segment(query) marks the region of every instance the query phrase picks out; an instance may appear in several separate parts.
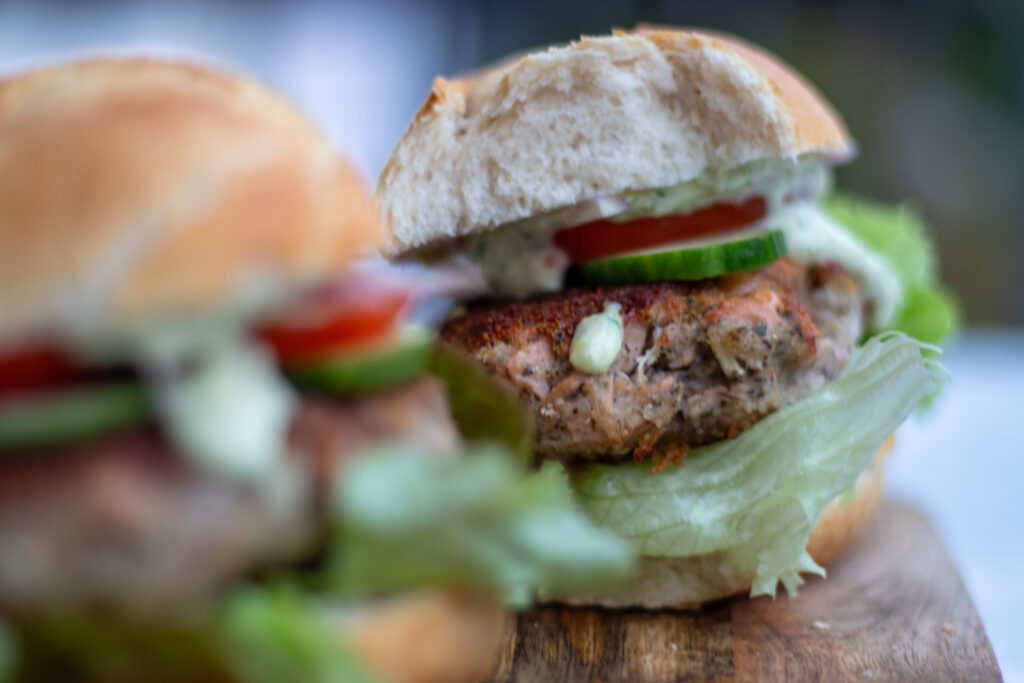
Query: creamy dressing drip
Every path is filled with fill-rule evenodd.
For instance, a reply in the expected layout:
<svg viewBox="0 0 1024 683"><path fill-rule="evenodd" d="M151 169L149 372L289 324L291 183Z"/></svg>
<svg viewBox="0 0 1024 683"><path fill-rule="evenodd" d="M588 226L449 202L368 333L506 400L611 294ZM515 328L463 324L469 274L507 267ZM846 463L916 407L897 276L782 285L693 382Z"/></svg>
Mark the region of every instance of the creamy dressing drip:
<svg viewBox="0 0 1024 683"><path fill-rule="evenodd" d="M673 187L627 192L595 206L593 201L500 226L492 231L471 237L454 260L471 270L488 292L497 296L524 298L540 293L561 289L570 263L566 254L552 243L554 232L600 218L621 223L641 217L688 214L699 208L720 202L737 202L757 195L766 199L767 215L748 229L767 227L783 229L790 257L807 264L828 260L839 263L855 276L872 306L871 328L882 329L893 320L905 295L897 274L876 253L824 211L819 202L831 187L831 172L820 158L809 154L794 161L776 159L753 162L728 171L715 172Z"/></svg>
<svg viewBox="0 0 1024 683"><path fill-rule="evenodd" d="M470 237L457 259L461 266L470 266L491 294L523 298L539 293L559 290L563 285L565 272L571 264L565 253L553 244L552 237L559 230L602 218L615 222L625 222L639 217L689 213L700 207L723 201L740 201L753 196L765 197L769 216L784 205L803 197L819 197L827 190L830 180L827 170L817 157L805 157L797 161L769 160L751 163L729 171L715 172L676 186L638 191L589 200L580 204L500 226L494 230Z"/></svg>
<svg viewBox="0 0 1024 683"><path fill-rule="evenodd" d="M259 480L280 469L284 462L288 427L298 402L294 391L285 379L269 351L242 335L222 333L202 335L165 335L159 339L153 338L140 349L142 370L159 419L166 434L192 461L208 470L237 479Z"/></svg>

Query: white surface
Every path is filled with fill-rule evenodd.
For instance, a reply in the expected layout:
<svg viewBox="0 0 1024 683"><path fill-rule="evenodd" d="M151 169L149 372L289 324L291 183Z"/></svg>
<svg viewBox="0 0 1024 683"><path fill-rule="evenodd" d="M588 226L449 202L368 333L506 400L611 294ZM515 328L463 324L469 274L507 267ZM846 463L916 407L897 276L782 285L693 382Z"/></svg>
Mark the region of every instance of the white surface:
<svg viewBox="0 0 1024 683"><path fill-rule="evenodd" d="M948 352L943 361L953 377L935 409L908 422L898 431L896 449L888 464L888 495L913 502L931 518L959 569L983 621L1006 681L1024 681L1024 515L1022 509L1024 482L1024 330L971 332L963 335Z"/></svg>

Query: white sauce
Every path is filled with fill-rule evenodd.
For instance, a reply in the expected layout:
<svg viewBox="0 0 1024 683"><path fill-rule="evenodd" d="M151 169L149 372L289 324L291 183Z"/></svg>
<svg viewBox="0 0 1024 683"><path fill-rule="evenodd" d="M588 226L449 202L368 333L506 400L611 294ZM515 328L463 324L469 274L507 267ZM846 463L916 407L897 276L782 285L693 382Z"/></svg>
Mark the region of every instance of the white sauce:
<svg viewBox="0 0 1024 683"><path fill-rule="evenodd" d="M296 402L293 391L278 369L272 357L255 343L240 336L219 334L193 336L165 334L143 346L143 365L163 429L185 454L199 465L220 474L242 479L257 480L275 473L285 460L287 431Z"/></svg>
<svg viewBox="0 0 1024 683"><path fill-rule="evenodd" d="M474 238L466 253L472 265L479 269L479 276L489 291L505 296L524 298L533 294L561 289L565 272L571 264L566 254L551 243L551 232L539 234L531 229L514 229L503 229Z"/></svg>
<svg viewBox="0 0 1024 683"><path fill-rule="evenodd" d="M891 323L903 302L905 291L898 276L879 255L834 220L820 205L820 199L828 190L831 182L829 170L818 157L806 156L794 161L774 159L751 163L729 171L712 173L673 187L628 192L620 196L618 205L629 207L604 217L617 223L645 216L689 213L702 206L721 201L737 201L754 196L765 197L768 215L752 228L777 227L784 230L789 256L804 263L815 263L825 259L837 262L853 274L873 307L869 328L882 329ZM565 254L552 244L552 236L558 230L575 223L584 204L505 225L472 238L463 258L476 268L480 279L494 295L521 298L561 288L569 262Z"/></svg>
<svg viewBox="0 0 1024 683"><path fill-rule="evenodd" d="M577 205L500 226L490 231L471 237L459 259L461 266L468 262L477 272L476 276L492 294L520 298L561 289L565 273L570 264L566 254L552 243L552 236L560 229L599 218L615 221L626 221L644 216L688 213L701 206L720 201L738 201L753 196L765 197L770 214L788 202L821 196L830 183L828 170L818 158L809 156L795 161L773 159L750 163L728 171L714 172L676 186L629 192L611 197L590 199Z"/></svg>
<svg viewBox="0 0 1024 683"><path fill-rule="evenodd" d="M807 264L828 260L836 262L853 274L864 293L866 299L873 303L872 318L867 326L871 329L883 329L891 323L903 302L905 292L899 277L878 254L873 251L858 238L839 225L817 202L803 201L785 208L771 217L771 223L784 231L789 257Z"/></svg>
<svg viewBox="0 0 1024 683"><path fill-rule="evenodd" d="M602 373L608 370L614 362L622 346L624 335L620 304L613 302L606 304L602 312L586 317L577 325L570 347L570 363L582 372L590 374Z"/></svg>
<svg viewBox="0 0 1024 683"><path fill-rule="evenodd" d="M611 220L626 221L639 217L689 213L698 208L715 202L736 201L753 196L765 197L769 214L791 201L801 198L819 197L827 191L831 183L829 171L817 157L804 157L795 162L779 159L763 160L725 171L714 172L675 186L626 193L625 198L631 207Z"/></svg>

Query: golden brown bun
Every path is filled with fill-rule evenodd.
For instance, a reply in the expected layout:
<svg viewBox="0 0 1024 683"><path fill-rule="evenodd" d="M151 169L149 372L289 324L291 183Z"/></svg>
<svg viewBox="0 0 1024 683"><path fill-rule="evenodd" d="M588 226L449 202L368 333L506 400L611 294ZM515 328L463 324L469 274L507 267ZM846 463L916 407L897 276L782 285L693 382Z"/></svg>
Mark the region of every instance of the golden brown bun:
<svg viewBox="0 0 1024 683"><path fill-rule="evenodd" d="M641 557L636 571L628 583L612 592L595 595L580 595L558 600L569 604L590 605L618 608L628 607L694 609L709 601L749 592L753 577L737 569L729 560L726 552L717 553L683 558ZM871 518L881 498L883 486L884 457L893 444L891 436L883 445L857 482L853 499L842 505L838 498L830 502L821 515L809 538L807 550L815 561L823 565L832 561L853 539Z"/></svg>
<svg viewBox="0 0 1024 683"><path fill-rule="evenodd" d="M508 614L498 599L455 593L430 592L408 595L363 608L346 619L344 629L347 637L360 655L372 664L374 670L386 681L397 683L467 683L481 680L491 672L496 662L503 633L508 624Z"/></svg>
<svg viewBox="0 0 1024 683"><path fill-rule="evenodd" d="M219 311L257 309L297 288L331 275L378 240L378 222L356 171L337 157L324 137L300 114L268 90L244 78L198 66L139 58L89 60L38 70L0 81L0 274L0 343L39 333L131 328L155 319L191 318Z"/></svg>
<svg viewBox="0 0 1024 683"><path fill-rule="evenodd" d="M884 458L894 443L891 435L858 480L853 498L843 505L838 499L831 501L819 517L818 521L809 538L807 551L818 564L826 565L839 555L866 525L874 514L881 500L884 486Z"/></svg>
<svg viewBox="0 0 1024 683"><path fill-rule="evenodd" d="M760 159L818 155L827 160L850 156L854 147L836 113L808 83L768 53L731 37L688 30L642 29L636 32L584 38L575 43L527 55L464 79L436 79L431 94L396 147L380 179L375 197L390 228L385 253L395 255L430 243L480 231L605 194L673 185Z"/></svg>

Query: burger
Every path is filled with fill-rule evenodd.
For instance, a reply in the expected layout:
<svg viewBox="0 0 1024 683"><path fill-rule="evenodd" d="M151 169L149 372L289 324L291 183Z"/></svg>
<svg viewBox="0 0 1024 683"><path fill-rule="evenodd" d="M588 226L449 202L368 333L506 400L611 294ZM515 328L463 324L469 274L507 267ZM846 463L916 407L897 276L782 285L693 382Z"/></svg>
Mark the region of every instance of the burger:
<svg viewBox="0 0 1024 683"><path fill-rule="evenodd" d="M427 371L434 362L434 333L408 324L419 295L392 274L357 264L379 241L379 222L358 175L300 113L247 78L196 65L144 59L95 59L45 68L0 80L0 548L0 675L35 680L192 679L254 681L337 680L458 681L481 678L491 668L505 618L504 599L521 600L535 590L621 574L629 565L628 547L590 524L571 503L564 473L557 466L527 475L506 446L465 444L449 409L448 383ZM563 532L575 539L568 547L555 541ZM474 396L486 404L488 393L477 384Z"/></svg>
<svg viewBox="0 0 1024 683"><path fill-rule="evenodd" d="M438 79L381 174L375 197L387 225L386 255L466 271L479 282L479 296L452 313L440 333L447 344L481 363L519 398L536 422L535 458L567 464L578 500L593 520L631 542L641 560L629 584L610 591L551 594L549 598L619 607L688 607L735 593L775 594L780 583L793 594L805 573L819 573L865 523L880 497L882 458L894 430L937 385L934 346L954 324L954 308L936 279L933 247L914 212L831 193L831 168L853 157L855 146L838 115L806 81L767 52L731 37L699 31L641 27L534 52L460 79Z"/></svg>

